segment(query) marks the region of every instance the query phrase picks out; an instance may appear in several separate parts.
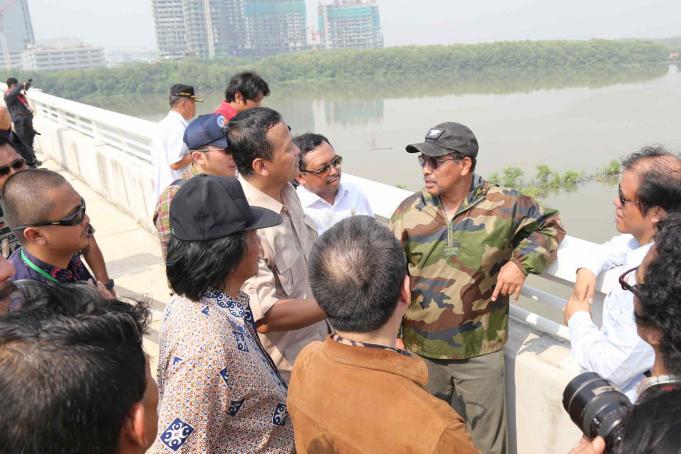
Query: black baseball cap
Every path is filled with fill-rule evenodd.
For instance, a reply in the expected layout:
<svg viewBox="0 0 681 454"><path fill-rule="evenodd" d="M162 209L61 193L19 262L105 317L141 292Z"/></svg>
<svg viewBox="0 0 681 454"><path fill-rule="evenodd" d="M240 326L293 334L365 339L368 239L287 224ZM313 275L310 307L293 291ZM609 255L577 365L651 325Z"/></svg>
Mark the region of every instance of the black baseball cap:
<svg viewBox="0 0 681 454"><path fill-rule="evenodd" d="M170 208L170 216L171 234L178 239L186 241L201 241L222 238L229 235L243 231L270 227L281 224L283 220L281 216L273 211L259 207L251 207L248 203L240 183L235 177L210 176L205 174L199 174L189 180L181 187L172 200Z"/></svg>
<svg viewBox="0 0 681 454"><path fill-rule="evenodd" d="M410 153L421 153L428 156L438 157L457 152L465 156L476 157L478 153L478 143L476 138L472 131L467 127L461 124L452 122L446 122L438 125L432 128L427 132L424 143L411 144L406 147L406 151Z"/></svg>
<svg viewBox="0 0 681 454"><path fill-rule="evenodd" d="M227 148L228 144L225 132L226 119L222 114L212 114L202 115L193 120L186 128L184 133L183 140L189 150L196 150L210 145L220 148Z"/></svg>
<svg viewBox="0 0 681 454"><path fill-rule="evenodd" d="M203 100L195 96L195 92L194 87L188 85L180 84L174 84L170 89L170 95L173 96L188 98L198 102L203 102Z"/></svg>

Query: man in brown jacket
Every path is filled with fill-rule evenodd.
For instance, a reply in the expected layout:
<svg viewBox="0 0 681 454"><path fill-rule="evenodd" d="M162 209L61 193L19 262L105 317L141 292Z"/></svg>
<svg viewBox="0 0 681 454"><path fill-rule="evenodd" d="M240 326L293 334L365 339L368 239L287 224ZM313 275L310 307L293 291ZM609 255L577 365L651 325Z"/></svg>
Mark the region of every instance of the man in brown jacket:
<svg viewBox="0 0 681 454"><path fill-rule="evenodd" d="M432 396L422 388L428 381L427 367L421 358L395 347L398 330L404 313L410 301L409 281L403 249L389 230L369 216L355 216L341 221L322 235L312 249L309 265L310 284L314 295L336 333L322 342L313 342L300 353L294 366L289 389L288 406L294 429L296 449L298 453L357 452L469 453L478 452L465 428L462 418L445 402Z"/></svg>

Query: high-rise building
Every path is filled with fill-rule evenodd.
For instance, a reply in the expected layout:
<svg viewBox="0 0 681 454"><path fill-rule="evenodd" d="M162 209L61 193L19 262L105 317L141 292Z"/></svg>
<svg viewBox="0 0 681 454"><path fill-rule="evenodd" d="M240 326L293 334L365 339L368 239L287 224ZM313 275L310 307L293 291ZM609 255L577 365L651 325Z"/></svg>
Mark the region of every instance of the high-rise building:
<svg viewBox="0 0 681 454"><path fill-rule="evenodd" d="M27 0L9 0L0 5L0 67L18 67L21 63L21 55L26 47L35 43L35 39Z"/></svg>
<svg viewBox="0 0 681 454"><path fill-rule="evenodd" d="M188 53L188 49L185 26L183 0L152 0L152 8L154 19L157 45L161 58L168 59L179 59L185 57Z"/></svg>
<svg viewBox="0 0 681 454"><path fill-rule="evenodd" d="M343 48L380 48L384 45L377 0L333 0L319 2L319 29L322 48L330 49Z"/></svg>
<svg viewBox="0 0 681 454"><path fill-rule="evenodd" d="M305 0L152 0L156 28L157 44L162 58L175 59L189 56L193 57L208 58L231 55L250 56L261 56L304 49L307 45Z"/></svg>
<svg viewBox="0 0 681 454"><path fill-rule="evenodd" d="M244 39L241 46L243 54L258 56L270 55L278 53L302 50L307 47L306 15L305 0L246 0L244 6L244 15L246 27Z"/></svg>

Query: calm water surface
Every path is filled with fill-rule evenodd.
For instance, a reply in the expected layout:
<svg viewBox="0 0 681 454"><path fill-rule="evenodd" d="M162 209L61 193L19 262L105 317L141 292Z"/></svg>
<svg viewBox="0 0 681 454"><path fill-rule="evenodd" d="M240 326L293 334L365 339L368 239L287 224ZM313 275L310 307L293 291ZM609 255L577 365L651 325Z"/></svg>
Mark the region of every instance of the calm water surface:
<svg viewBox="0 0 681 454"><path fill-rule="evenodd" d="M589 174L646 144L661 143L678 152L681 148L681 75L676 66L641 69L554 75L543 79L541 75L490 80L444 81L439 80L407 81L401 83L325 84L272 87L272 95L265 99L265 105L280 111L296 133L312 131L326 135L344 158L343 171L416 191L421 185L421 175L415 157L403 151L406 144L420 142L429 128L441 122L454 121L466 124L475 132L480 144L478 172L485 176L509 166L518 166L529 176L534 175L536 165L545 164L558 171L575 170ZM616 186L590 181L574 191L551 194L541 201L559 210L570 235L601 242L615 233L612 202ZM161 119L167 111L166 94L87 101L94 105L155 121ZM199 94L207 101L198 105L199 114L211 112L222 100L222 93L202 93L199 86Z"/></svg>

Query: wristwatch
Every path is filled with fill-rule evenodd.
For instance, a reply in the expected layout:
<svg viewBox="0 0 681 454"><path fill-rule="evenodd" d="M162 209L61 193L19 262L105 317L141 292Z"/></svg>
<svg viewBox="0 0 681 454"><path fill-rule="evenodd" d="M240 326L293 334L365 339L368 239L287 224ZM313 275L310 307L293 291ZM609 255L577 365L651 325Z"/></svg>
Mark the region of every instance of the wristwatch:
<svg viewBox="0 0 681 454"><path fill-rule="evenodd" d="M112 290L113 289L115 284L113 279L111 279L102 285L108 290Z"/></svg>

